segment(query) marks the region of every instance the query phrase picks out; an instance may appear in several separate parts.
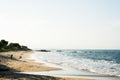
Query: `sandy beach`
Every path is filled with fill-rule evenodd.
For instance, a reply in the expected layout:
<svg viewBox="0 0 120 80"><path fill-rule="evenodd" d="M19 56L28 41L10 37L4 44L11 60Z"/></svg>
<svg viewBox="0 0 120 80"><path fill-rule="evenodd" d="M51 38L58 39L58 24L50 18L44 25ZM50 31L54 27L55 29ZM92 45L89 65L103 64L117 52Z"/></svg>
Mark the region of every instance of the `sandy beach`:
<svg viewBox="0 0 120 80"><path fill-rule="evenodd" d="M32 51L21 51L17 52L1 52L0 55L0 65L4 67L3 68L7 69L4 71L0 71L0 80L89 80L91 79L77 78L71 78L61 77L47 76L30 74L26 74L18 73L19 72L36 72L45 71L58 70L62 70L59 68L46 66L42 64L44 63L39 63L32 61L34 60L28 59L26 58L28 58L30 54L34 54L34 52ZM12 60L10 56L13 55Z"/></svg>

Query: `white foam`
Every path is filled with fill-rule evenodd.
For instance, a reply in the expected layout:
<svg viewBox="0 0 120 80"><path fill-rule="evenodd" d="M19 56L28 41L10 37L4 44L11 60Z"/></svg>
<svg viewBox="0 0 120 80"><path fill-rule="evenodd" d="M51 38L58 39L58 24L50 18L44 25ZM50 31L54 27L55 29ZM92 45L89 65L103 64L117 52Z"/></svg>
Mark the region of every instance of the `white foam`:
<svg viewBox="0 0 120 80"><path fill-rule="evenodd" d="M45 65L53 66L54 67L58 67L63 69L67 69L84 70L97 73L102 74L108 75L112 75L119 76L120 74L120 64L116 64L110 61L100 60L94 60L81 58L81 59L74 58L72 57L64 56L60 54L49 52L44 53L42 52L36 52L36 53L31 55L30 58L34 59L36 62L41 62L45 63Z"/></svg>

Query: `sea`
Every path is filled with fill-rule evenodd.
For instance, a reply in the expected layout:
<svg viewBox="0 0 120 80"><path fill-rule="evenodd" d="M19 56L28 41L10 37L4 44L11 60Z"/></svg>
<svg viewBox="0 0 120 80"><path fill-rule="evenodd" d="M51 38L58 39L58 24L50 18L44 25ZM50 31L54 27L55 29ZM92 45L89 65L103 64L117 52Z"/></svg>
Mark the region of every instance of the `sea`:
<svg viewBox="0 0 120 80"><path fill-rule="evenodd" d="M112 76L116 76L120 78L120 50L80 50L68 49L60 50L52 49L54 50L50 50L50 52L37 52L36 57L37 60L39 61L39 60L44 62L53 64L59 66L70 69L79 71L83 71L99 74Z"/></svg>

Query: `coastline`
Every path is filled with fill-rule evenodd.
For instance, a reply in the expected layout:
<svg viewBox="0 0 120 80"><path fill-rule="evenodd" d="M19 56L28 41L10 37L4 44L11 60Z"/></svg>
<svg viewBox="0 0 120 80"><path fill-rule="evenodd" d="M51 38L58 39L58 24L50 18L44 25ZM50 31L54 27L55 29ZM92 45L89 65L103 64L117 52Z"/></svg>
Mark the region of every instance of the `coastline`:
<svg viewBox="0 0 120 80"><path fill-rule="evenodd" d="M92 79L97 80L119 80L120 78L120 77L114 76L115 75L110 75L100 74L84 70L77 70L73 68L67 67L68 66L64 67L66 66L60 66L59 64L55 64L48 61L52 59L48 59L48 57L55 59L53 58L57 57L54 53L53 55L53 52L36 52L33 54L31 54L29 59L31 59L35 61L36 62L41 63L41 62L45 64L43 65L54 67L61 68L61 70L54 70L50 71L38 72L34 72L34 74L41 75L39 74L53 76L60 77L75 78L86 78L84 79L88 78L86 79L91 79L94 80ZM24 72L28 74L33 74L33 72ZM58 61L59 63L59 60L59 59L55 61ZM48 55L49 56L44 56L44 55ZM62 59L60 57L62 57L61 55L59 58ZM45 59L42 59L43 58Z"/></svg>
<svg viewBox="0 0 120 80"><path fill-rule="evenodd" d="M2 71L0 74L0 80L9 80L13 79L12 80L16 79L25 80L34 80L38 79L42 80L89 80L91 79L81 78L75 78L61 77L57 77L45 75L41 75L29 74L18 73L19 72L33 72L48 71L61 70L61 68L47 66L42 63L35 62L34 60L30 59L27 58L32 54L34 54L34 51L17 51L15 52L1 52L0 54L1 58L0 58L1 60L0 65L3 65L9 67L9 70L7 71ZM10 55L13 54L13 59L10 59ZM20 57L21 55L21 59ZM16 73L14 72L18 72ZM12 75L13 74L15 75ZM43 78L44 76L44 79Z"/></svg>

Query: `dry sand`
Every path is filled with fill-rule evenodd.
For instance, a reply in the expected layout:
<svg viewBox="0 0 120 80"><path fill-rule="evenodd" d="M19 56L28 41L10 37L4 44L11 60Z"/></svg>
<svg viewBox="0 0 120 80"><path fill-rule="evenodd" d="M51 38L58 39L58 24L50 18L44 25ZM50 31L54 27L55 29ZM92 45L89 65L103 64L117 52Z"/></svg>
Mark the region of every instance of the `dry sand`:
<svg viewBox="0 0 120 80"><path fill-rule="evenodd" d="M27 59L30 54L34 54L34 52L32 51L19 51L15 52L4 52L0 53L0 65L4 66L10 69L7 71L0 71L0 80L87 80L89 79L77 78L67 78L61 77L63 78L59 77L45 76L41 75L31 75L19 73L14 73L17 72L36 72L43 71L56 70L60 70L60 68L58 68L46 66L41 63L37 63L32 60L28 59ZM11 54L13 54L13 58L12 59L10 58ZM21 55L21 59L20 57Z"/></svg>

